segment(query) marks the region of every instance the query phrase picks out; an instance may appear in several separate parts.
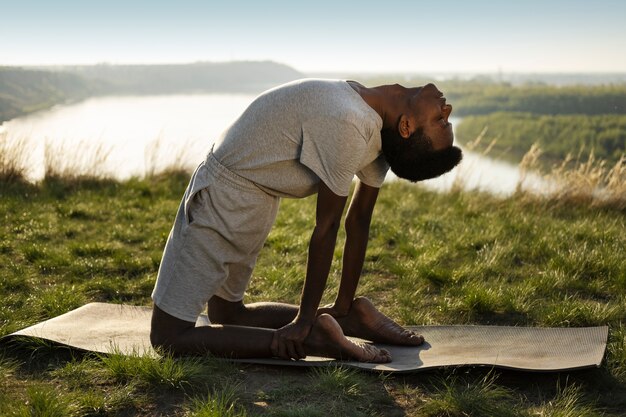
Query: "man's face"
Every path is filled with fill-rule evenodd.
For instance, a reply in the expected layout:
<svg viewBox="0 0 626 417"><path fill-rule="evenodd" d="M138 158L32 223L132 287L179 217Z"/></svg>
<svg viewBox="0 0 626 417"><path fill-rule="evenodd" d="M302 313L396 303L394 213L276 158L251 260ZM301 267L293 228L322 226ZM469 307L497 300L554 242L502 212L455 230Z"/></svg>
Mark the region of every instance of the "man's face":
<svg viewBox="0 0 626 417"><path fill-rule="evenodd" d="M416 129L421 127L425 135L431 138L433 149L436 150L444 149L452 146L454 137L453 136L452 126L448 119L452 111L452 106L447 104L442 92L441 93L433 83L415 89L416 93L411 99L411 107L414 113L410 116L414 119L414 125Z"/></svg>

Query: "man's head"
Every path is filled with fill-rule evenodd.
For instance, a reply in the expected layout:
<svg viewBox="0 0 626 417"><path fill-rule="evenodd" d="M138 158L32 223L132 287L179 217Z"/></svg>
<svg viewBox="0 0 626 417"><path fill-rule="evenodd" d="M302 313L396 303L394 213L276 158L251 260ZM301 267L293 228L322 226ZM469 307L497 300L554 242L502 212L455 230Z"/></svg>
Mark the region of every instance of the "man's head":
<svg viewBox="0 0 626 417"><path fill-rule="evenodd" d="M436 177L448 172L462 160L462 151L453 145L452 125L447 121L453 107L448 104L440 91L432 83L422 87L409 89L405 111L401 113L395 127L381 130L383 153L392 170L397 176L414 182Z"/></svg>

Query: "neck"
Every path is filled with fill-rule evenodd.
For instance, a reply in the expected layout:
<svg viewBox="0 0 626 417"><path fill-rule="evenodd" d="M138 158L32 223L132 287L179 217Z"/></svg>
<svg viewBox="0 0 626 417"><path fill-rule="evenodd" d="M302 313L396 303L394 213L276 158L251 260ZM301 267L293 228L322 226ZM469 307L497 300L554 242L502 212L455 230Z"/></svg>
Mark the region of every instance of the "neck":
<svg viewBox="0 0 626 417"><path fill-rule="evenodd" d="M379 114L383 122L383 129L392 128L396 128L400 115L404 113L409 99L408 90L404 87L398 84L390 85L386 85L368 88L358 83L350 81L350 84L361 96L366 103Z"/></svg>

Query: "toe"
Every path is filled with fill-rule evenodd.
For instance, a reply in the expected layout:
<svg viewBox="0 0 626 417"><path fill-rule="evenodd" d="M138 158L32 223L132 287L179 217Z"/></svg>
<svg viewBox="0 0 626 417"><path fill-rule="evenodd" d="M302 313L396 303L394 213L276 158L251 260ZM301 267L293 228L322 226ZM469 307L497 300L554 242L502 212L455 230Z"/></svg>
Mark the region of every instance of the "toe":
<svg viewBox="0 0 626 417"><path fill-rule="evenodd" d="M402 338L408 342L408 344L417 346L418 345L422 344L424 341L424 337L421 335L411 331L407 330L405 330L402 334Z"/></svg>
<svg viewBox="0 0 626 417"><path fill-rule="evenodd" d="M392 357L389 351L385 349L381 349L380 354L381 363L387 363L392 361Z"/></svg>

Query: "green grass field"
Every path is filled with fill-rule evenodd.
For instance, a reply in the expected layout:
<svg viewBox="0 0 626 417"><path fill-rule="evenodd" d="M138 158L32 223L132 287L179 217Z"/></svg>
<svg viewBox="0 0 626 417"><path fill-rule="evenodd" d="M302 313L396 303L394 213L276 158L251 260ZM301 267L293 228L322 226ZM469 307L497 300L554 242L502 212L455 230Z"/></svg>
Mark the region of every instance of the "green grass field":
<svg viewBox="0 0 626 417"><path fill-rule="evenodd" d="M382 311L404 324L482 324L536 326L565 326L610 325L609 346L600 369L557 374L542 374L482 369L452 369L409 375L379 375L341 368L312 370L233 364L210 358L165 358L83 355L38 342L0 348L0 415L5 416L255 416L569 416L626 416L626 214L623 205L591 204L584 200L559 197L542 199L519 193L505 199L469 192L434 193L414 185L397 182L384 185L374 216L368 253L358 294L369 296ZM93 301L147 305L167 235L189 175L171 174L124 182L49 178L36 186L12 180L1 183L0 266L0 336ZM308 241L313 223L315 198L282 201L278 220L261 254L247 300L272 300L297 303L304 275ZM341 235L324 301L331 301L338 282L342 241Z"/></svg>

